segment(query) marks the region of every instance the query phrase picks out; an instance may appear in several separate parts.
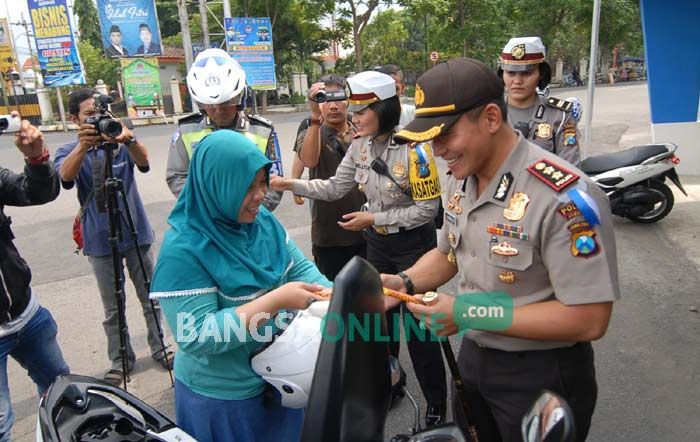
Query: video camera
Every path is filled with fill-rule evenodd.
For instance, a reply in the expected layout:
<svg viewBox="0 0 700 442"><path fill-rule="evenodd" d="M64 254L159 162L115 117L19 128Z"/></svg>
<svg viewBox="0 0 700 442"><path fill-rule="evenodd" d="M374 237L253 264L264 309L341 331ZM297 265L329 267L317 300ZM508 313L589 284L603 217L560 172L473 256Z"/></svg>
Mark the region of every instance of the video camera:
<svg viewBox="0 0 700 442"><path fill-rule="evenodd" d="M312 100L317 103L329 102L338 101L343 101L347 100L347 96L345 91L343 90L328 92L324 90L319 90L312 98Z"/></svg>
<svg viewBox="0 0 700 442"><path fill-rule="evenodd" d="M20 131L21 125L21 117L18 115L0 115L0 134L6 133L15 133Z"/></svg>
<svg viewBox="0 0 700 442"><path fill-rule="evenodd" d="M94 108L97 110L98 114L89 117L85 120L85 124L93 125L99 134L104 134L110 138L114 138L118 136L122 133L122 123L115 119L109 110L109 105L114 100L110 97L102 94L94 94Z"/></svg>

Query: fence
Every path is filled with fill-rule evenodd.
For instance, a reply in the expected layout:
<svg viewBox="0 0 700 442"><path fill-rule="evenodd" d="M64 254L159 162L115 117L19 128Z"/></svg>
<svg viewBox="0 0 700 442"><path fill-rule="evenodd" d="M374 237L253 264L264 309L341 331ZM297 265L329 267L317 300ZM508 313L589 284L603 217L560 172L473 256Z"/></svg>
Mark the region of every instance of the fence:
<svg viewBox="0 0 700 442"><path fill-rule="evenodd" d="M12 95L2 96L2 92L0 92L0 114L8 114L12 111L18 111L22 117L22 118L27 119L34 125L40 125L42 121L41 112L39 105L37 94Z"/></svg>

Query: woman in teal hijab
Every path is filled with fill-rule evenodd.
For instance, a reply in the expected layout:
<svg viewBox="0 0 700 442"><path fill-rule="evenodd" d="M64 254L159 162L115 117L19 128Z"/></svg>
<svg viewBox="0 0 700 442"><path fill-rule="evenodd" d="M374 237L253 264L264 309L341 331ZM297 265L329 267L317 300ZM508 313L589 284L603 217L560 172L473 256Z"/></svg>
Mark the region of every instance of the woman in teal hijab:
<svg viewBox="0 0 700 442"><path fill-rule="evenodd" d="M265 401L266 382L253 371L249 362L251 354L268 340L275 330L271 318L281 309L305 309L311 301L320 298L314 292L331 283L306 259L276 219L261 203L267 191L270 162L249 139L233 131L221 130L209 135L200 142L193 156L185 186L169 218L170 229L166 233L151 284L151 297L158 300L179 347L175 360L175 391L177 424L199 441L295 441L299 439L304 412L281 407L278 397Z"/></svg>

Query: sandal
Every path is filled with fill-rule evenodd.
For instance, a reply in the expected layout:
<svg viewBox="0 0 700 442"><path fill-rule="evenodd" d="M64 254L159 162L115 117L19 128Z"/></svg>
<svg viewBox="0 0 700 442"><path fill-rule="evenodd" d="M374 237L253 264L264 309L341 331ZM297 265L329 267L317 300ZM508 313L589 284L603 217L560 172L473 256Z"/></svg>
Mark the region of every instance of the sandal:
<svg viewBox="0 0 700 442"><path fill-rule="evenodd" d="M153 359L161 365L164 369L168 370L172 370L174 362L175 354L172 350L166 350L167 359L164 355L162 351L159 352L155 355L153 355Z"/></svg>
<svg viewBox="0 0 700 442"><path fill-rule="evenodd" d="M109 369L106 373L103 378L105 382L114 386L118 387L122 384L123 378L123 371L120 369Z"/></svg>

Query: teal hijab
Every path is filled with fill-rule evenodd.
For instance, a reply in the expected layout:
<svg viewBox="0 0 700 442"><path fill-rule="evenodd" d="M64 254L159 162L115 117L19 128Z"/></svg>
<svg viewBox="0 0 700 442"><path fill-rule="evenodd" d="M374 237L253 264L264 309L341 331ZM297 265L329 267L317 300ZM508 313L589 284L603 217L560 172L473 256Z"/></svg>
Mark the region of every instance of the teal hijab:
<svg viewBox="0 0 700 442"><path fill-rule="evenodd" d="M237 222L237 217L245 197L258 171L263 168L268 172L271 164L254 143L238 133L230 130L219 130L205 137L196 148L189 167L189 173L181 194L168 220L171 228L166 234L162 248L164 253L179 255L168 257L183 260L197 259L215 281L219 290L226 296L239 296L274 287L284 273L290 259L286 246L286 232L273 215L262 205L254 222L243 224ZM167 281L169 275L160 275Z"/></svg>

